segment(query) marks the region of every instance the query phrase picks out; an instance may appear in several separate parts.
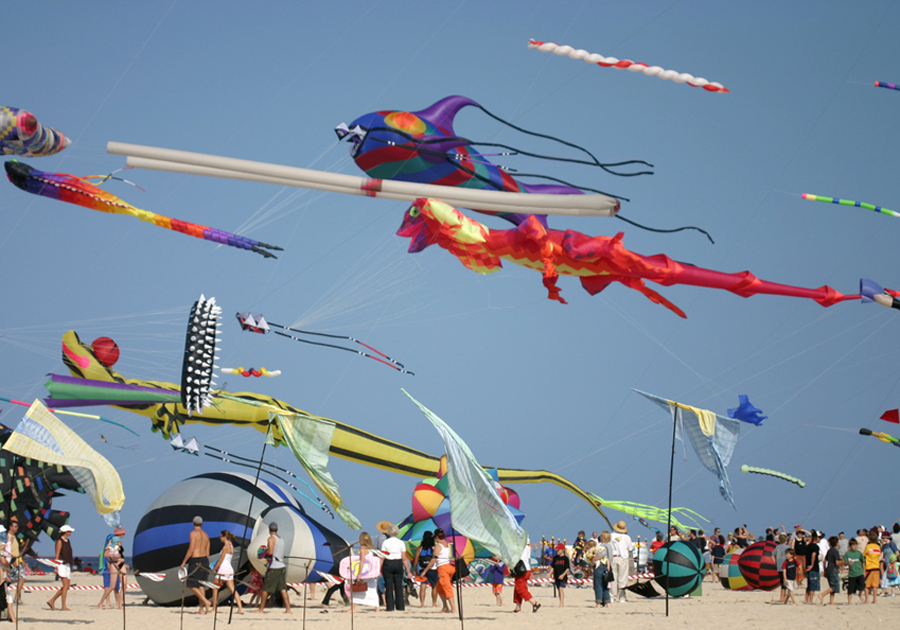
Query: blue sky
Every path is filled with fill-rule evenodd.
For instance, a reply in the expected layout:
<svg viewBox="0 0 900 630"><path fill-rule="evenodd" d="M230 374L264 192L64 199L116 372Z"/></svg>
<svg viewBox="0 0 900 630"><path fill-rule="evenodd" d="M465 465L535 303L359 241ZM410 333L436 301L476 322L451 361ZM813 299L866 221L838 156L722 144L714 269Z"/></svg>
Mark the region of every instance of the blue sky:
<svg viewBox="0 0 900 630"><path fill-rule="evenodd" d="M0 395L27 400L44 395L45 373L63 373L59 338L72 327L86 340L111 335L123 350L117 367L125 376L178 381L187 311L200 293L216 297L226 313L219 365L281 369L281 378L246 382L227 377L229 389L253 389L429 452L440 452L440 438L399 389L403 387L466 438L481 463L553 470L605 498L666 505L671 432L667 415L630 390L636 388L723 413L744 393L770 417L761 428L744 426L731 469L737 512L718 495L715 478L679 447L675 464L675 505L693 508L723 528L802 524L832 533L894 520L898 491L886 480L898 461L892 447L857 435L859 426L892 431L878 416L899 403L895 312L850 302L825 309L810 301L763 296L747 299L703 288L663 287L659 291L688 313L686 321L618 284L591 298L573 278L560 280L567 307L547 300L538 273L510 266L491 276L477 276L436 246L414 256L395 234L407 204L256 184L134 170L125 174L145 191L114 182L108 189L141 208L243 234L286 248L276 261L21 192L8 183L0 187L0 264L4 274L0 354ZM715 246L696 233L654 234L605 218L551 218L551 226L605 236L624 230L627 248L729 272L749 270L766 280L856 293L860 276L900 289L895 250L900 222L871 212L802 201L801 192L861 200L897 209L895 142L900 94L872 87L875 80L900 82L896 37L900 11L893 2L260 2L181 2L170 3L39 3L6 34L5 104L30 110L75 141L63 154L29 162L38 169L83 175L107 173L125 165L123 158L105 154L108 140L155 145L358 175L345 144L337 144L333 127L376 109L420 109L449 94L464 94L519 126L577 142L605 161L643 159L655 164L655 175L625 180L584 167L508 159L525 172L543 172L631 198L621 214L654 227L698 225L713 233ZM86 419L70 425L118 468L126 488L125 526L132 532L153 498L182 478L228 465L175 453L145 420L122 410L95 410L140 432L141 437ZM381 519L400 520L408 514L415 479L331 460L348 505L370 529ZM418 375L410 377L348 354L242 333L231 314L247 310L312 329L356 336L404 362ZM518 486L531 538L602 529L605 524L586 503L555 486ZM526 49L530 36L694 74L730 87L726 96ZM558 151L473 111L462 111L455 129L471 139ZM98 551L107 529L83 496L64 497L53 504L72 513L77 553ZM192 425L183 434L246 457L258 456L262 437L253 431ZM806 480L806 488L738 471L741 464L778 469ZM5 405L0 421L14 427L23 410ZM287 449L272 457L300 474ZM323 523L350 537L348 528L325 517ZM632 534L651 533L629 519Z"/></svg>

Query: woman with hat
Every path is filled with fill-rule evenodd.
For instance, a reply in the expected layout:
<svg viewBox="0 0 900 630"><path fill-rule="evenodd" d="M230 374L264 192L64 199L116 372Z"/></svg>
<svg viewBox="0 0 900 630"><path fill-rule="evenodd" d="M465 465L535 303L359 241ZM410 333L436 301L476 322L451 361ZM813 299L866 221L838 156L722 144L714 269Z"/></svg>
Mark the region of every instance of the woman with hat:
<svg viewBox="0 0 900 630"><path fill-rule="evenodd" d="M632 540L628 534L626 522L622 520L616 523L613 527L614 531L611 542L611 547L613 552L612 563L613 575L615 579L612 585L612 599L623 603L626 602L626 588L630 571L630 565L632 554L634 548Z"/></svg>
<svg viewBox="0 0 900 630"><path fill-rule="evenodd" d="M70 585L71 568L74 560L71 544L69 539L74 530L70 525L66 524L60 527L60 536L56 543L55 555L55 559L58 564L56 571L62 582L62 586L47 603L51 610L55 610L54 604L58 598L61 598L61 610L66 611L70 610L67 606L67 595Z"/></svg>

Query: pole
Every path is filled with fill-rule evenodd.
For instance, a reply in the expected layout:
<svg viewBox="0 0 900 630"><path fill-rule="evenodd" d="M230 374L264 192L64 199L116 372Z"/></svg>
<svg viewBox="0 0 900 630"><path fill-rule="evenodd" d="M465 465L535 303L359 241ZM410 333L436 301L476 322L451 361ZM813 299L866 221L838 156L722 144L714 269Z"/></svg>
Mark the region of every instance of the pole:
<svg viewBox="0 0 900 630"><path fill-rule="evenodd" d="M667 526L665 538L667 545L670 541L669 538L671 530L671 519L672 501L673 483L674 461L676 442L676 437L677 421L673 410L673 423L672 444L670 458L670 471L668 497L668 505ZM665 601L666 617L669 617L669 600L668 577L667 575L665 585L666 597ZM668 548L667 546L666 557L668 556ZM668 571L668 562L665 569Z"/></svg>

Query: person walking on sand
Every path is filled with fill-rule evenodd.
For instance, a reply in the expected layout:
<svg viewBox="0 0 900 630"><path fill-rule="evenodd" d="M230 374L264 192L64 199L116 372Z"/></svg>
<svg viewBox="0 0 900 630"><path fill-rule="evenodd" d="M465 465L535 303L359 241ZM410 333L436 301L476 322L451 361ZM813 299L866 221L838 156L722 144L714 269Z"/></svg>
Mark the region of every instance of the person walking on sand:
<svg viewBox="0 0 900 630"><path fill-rule="evenodd" d="M244 614L242 600L235 590L234 579L235 575L232 560L234 552L234 544L235 536L228 530L221 530L220 539L223 545L219 559L214 568L216 584L212 594L213 614L215 615L217 611L219 590L223 583L228 588L232 595L237 606L238 614Z"/></svg>
<svg viewBox="0 0 900 630"><path fill-rule="evenodd" d="M530 601L532 605L532 612L536 613L540 609L542 605L534 600L532 595L528 589L528 581L531 576L530 564L531 560L531 552L530 539L526 538L526 544L521 557L514 568L514 591L513 600L515 607L513 612L517 613L521 611L523 601Z"/></svg>
<svg viewBox="0 0 900 630"><path fill-rule="evenodd" d="M436 528L435 533L434 557L419 575L424 576L433 565L437 568L438 576L437 590L443 605L441 612L446 613L455 612L455 602L452 584L452 579L455 572L455 566L451 554L451 546L442 528Z"/></svg>
<svg viewBox="0 0 900 630"><path fill-rule="evenodd" d="M612 599L622 603L626 602L626 588L630 571L630 563L633 550L633 543L628 533L625 521L619 521L613 527L615 533L612 537L612 546L613 552L612 567L614 579Z"/></svg>
<svg viewBox="0 0 900 630"><path fill-rule="evenodd" d="M398 538L399 531L395 524L389 524L385 532L386 538L380 549L385 555L382 565L382 574L385 584L385 611L405 611L404 575L412 575L406 552L406 544Z"/></svg>
<svg viewBox="0 0 900 630"><path fill-rule="evenodd" d="M15 596L15 603L21 603L22 590L25 582L25 568L19 543L18 536L18 532L19 526L17 520L11 519L7 525L8 537L4 551L9 557L8 577L10 588L14 588Z"/></svg>
<svg viewBox="0 0 900 630"><path fill-rule="evenodd" d="M265 555L269 560L269 565L263 580L263 586L259 608L253 612L264 613L267 599L272 594L279 593L282 597L285 607L285 614L292 614L286 581L286 566L284 562L284 539L278 535L278 525L275 521L269 525L269 534Z"/></svg>
<svg viewBox="0 0 900 630"><path fill-rule="evenodd" d="M838 536L831 536L828 540L829 547L824 558L824 574L828 585L828 589L822 592L819 598L820 604L824 604L824 596L830 595L829 605L835 605L834 596L840 592L840 569L843 564L838 548L839 540Z"/></svg>
<svg viewBox="0 0 900 630"><path fill-rule="evenodd" d="M187 577L186 584L198 599L199 603L198 614L206 614L210 609L210 603L205 596L205 586L203 582L209 572L209 558L210 543L208 535L202 530L203 520L199 515L192 518L193 528L190 534L188 549L180 566L181 570L187 568Z"/></svg>
<svg viewBox="0 0 900 630"><path fill-rule="evenodd" d="M67 606L67 594L70 587L70 579L73 562L74 561L71 544L69 540L74 530L70 525L66 524L60 527L60 536L56 543L55 556L55 560L59 563L56 569L57 574L62 582L62 586L47 603L51 610L56 610L54 605L58 597L61 601L61 610L66 611L70 610Z"/></svg>
<svg viewBox="0 0 900 630"><path fill-rule="evenodd" d="M556 555L552 562L553 578L559 600L559 607L564 607L565 591L571 566L570 561L566 553L566 546L562 543L558 543L556 551Z"/></svg>
<svg viewBox="0 0 900 630"><path fill-rule="evenodd" d="M793 549L788 548L785 552L785 560L779 568L783 578L782 585L785 593L781 600L782 605L789 602L796 605L797 603L794 597L794 592L797 586L796 580L797 576L798 566Z"/></svg>

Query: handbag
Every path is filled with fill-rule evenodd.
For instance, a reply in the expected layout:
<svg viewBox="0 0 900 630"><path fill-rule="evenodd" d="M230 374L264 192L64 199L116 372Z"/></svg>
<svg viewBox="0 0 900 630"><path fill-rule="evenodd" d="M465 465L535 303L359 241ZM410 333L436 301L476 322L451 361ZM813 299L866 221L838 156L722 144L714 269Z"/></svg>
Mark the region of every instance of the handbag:
<svg viewBox="0 0 900 630"><path fill-rule="evenodd" d="M515 577L519 577L525 575L528 571L528 567L525 565L524 561L520 559L514 567L511 574Z"/></svg>
<svg viewBox="0 0 900 630"><path fill-rule="evenodd" d="M355 593L360 592L366 592L368 589L368 584L364 581L360 581L351 583L351 592Z"/></svg>
<svg viewBox="0 0 900 630"><path fill-rule="evenodd" d="M613 572L611 564L607 569L603 579L604 579L607 584L612 583L615 579Z"/></svg>

